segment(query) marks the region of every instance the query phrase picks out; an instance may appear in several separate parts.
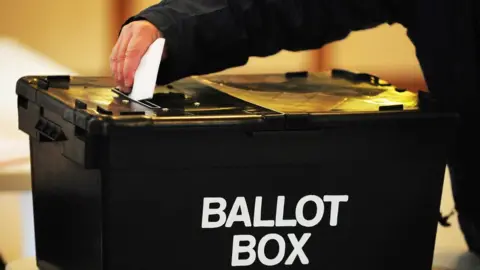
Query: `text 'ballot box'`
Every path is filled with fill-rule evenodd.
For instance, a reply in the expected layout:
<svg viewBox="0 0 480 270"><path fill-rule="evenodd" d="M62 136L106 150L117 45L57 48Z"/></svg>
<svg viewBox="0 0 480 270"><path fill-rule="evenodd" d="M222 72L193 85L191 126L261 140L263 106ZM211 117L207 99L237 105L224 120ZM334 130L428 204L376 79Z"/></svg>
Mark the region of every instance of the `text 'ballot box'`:
<svg viewBox="0 0 480 270"><path fill-rule="evenodd" d="M111 78L91 77L31 76L21 78L17 83L19 128L30 136L37 258L40 269L105 270L134 269L311 269L338 270L431 269L432 259L447 152L455 123L455 115L440 110L426 92L419 94L399 89L371 75L335 70L328 73L295 73L264 75L216 75L188 78L157 88L153 99L136 101L116 90Z"/></svg>

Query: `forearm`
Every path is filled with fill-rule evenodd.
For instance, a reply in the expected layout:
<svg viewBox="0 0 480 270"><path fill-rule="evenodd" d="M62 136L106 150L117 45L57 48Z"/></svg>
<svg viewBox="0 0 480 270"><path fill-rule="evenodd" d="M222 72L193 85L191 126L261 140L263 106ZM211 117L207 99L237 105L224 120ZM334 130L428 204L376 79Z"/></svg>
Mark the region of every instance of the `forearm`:
<svg viewBox="0 0 480 270"><path fill-rule="evenodd" d="M206 74L245 64L250 56L267 56L272 55L283 49L294 51L318 48L330 42L345 38L351 31L370 28L391 21L395 21L392 4L393 0L286 0L166 0L141 12L137 17L141 17L151 22L161 31L167 42L167 59L161 64L158 83L162 84L191 75Z"/></svg>
<svg viewBox="0 0 480 270"><path fill-rule="evenodd" d="M160 67L158 83L163 84L188 76L211 73L230 67L242 65L248 60L249 54L245 29L242 24L237 21L237 17L233 16L229 6L223 0L166 0L139 13L138 16L144 18L154 24L162 33L166 40L167 52L167 57Z"/></svg>

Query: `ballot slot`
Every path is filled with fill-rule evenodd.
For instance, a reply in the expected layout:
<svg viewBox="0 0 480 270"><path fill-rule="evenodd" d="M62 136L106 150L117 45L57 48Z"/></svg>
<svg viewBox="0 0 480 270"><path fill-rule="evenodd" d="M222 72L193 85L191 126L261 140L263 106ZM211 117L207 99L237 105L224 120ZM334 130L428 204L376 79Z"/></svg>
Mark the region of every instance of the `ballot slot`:
<svg viewBox="0 0 480 270"><path fill-rule="evenodd" d="M112 88L112 91L117 94L123 99L128 100L126 101L131 102L133 107L139 107L135 105L137 105L144 106L151 109L161 108L161 107L157 105L152 103L147 100L146 101L142 100L137 101L137 100L131 98L126 94L121 91L117 88Z"/></svg>
<svg viewBox="0 0 480 270"><path fill-rule="evenodd" d="M262 115L275 113L270 110L254 105L205 85L199 83L194 81L188 81L179 83L175 85L170 85L163 87L158 87L156 91L151 99L138 100L132 99L129 95L122 92L117 88L112 88L112 91L116 93L120 97L131 104L130 108L133 110L138 110L141 108L147 108L155 112L156 115L197 116L239 115Z"/></svg>
<svg viewBox="0 0 480 270"><path fill-rule="evenodd" d="M120 99L122 99L121 103L127 103L130 105L123 109L133 112L137 111L138 112L147 110L151 112L146 115L155 116L186 116L185 109L185 104L181 102L181 98L177 96L176 98L176 102L172 102L175 100L167 93L157 93L150 99L138 100L132 99L129 95L122 92L117 88L113 88L112 91L118 95Z"/></svg>
<svg viewBox="0 0 480 270"><path fill-rule="evenodd" d="M147 105L148 106L152 107L153 108L160 108L159 106L153 103L152 103L148 100L143 100L143 101L142 103Z"/></svg>

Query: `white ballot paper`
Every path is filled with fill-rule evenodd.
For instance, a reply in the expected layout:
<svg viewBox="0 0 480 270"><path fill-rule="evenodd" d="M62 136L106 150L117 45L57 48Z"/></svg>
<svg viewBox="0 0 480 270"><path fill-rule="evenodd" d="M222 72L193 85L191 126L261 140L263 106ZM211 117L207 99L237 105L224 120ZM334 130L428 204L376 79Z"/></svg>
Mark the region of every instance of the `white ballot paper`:
<svg viewBox="0 0 480 270"><path fill-rule="evenodd" d="M141 60L138 68L135 73L133 85L132 90L129 96L132 99L137 101L147 99L152 99L156 85L157 78L160 64L164 48L165 40L164 38L159 38L151 44L147 51L144 55Z"/></svg>

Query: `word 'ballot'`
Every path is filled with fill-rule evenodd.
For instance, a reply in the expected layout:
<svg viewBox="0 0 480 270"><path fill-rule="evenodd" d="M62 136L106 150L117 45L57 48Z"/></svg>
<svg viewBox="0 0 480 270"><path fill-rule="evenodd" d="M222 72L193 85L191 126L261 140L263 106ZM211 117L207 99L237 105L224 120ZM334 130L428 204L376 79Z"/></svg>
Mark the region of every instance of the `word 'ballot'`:
<svg viewBox="0 0 480 270"><path fill-rule="evenodd" d="M245 197L237 197L227 213L227 200L220 197L208 197L203 199L202 226L203 229L231 228L235 224L240 224L248 228L269 227L294 227L301 226L306 228L310 228L319 224L322 220L326 211L325 203L330 203L329 226L337 226L341 202L348 202L348 195L325 195L323 199L315 195L307 195L298 201L295 208L294 219L285 219L285 204L286 200L285 196L278 196L276 205L275 218L271 219L262 219L262 207L263 197L256 197L253 209L253 217L251 214ZM305 265L309 264L309 260L303 249L303 248L311 237L311 233L305 233L298 239L296 235L292 233L284 236L274 233L263 236L258 242L254 236L250 235L234 235L232 247L232 259L231 263L232 267L248 266L252 265L257 259L262 264L266 266L274 266L284 262L285 265L292 265L298 257L301 264ZM265 248L269 242L275 242L278 248L278 252L276 256L272 258L266 256ZM305 217L304 212L306 205L314 203L315 209L315 214L311 217ZM286 247L287 243L293 247L293 251L286 257Z"/></svg>

